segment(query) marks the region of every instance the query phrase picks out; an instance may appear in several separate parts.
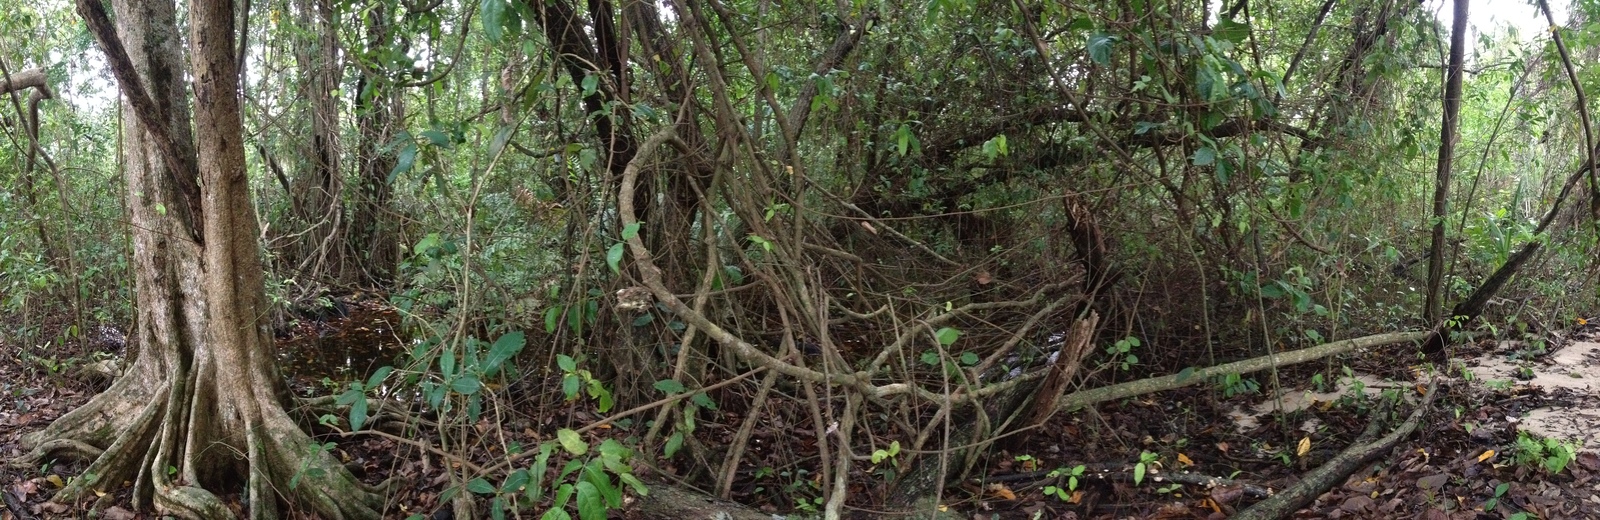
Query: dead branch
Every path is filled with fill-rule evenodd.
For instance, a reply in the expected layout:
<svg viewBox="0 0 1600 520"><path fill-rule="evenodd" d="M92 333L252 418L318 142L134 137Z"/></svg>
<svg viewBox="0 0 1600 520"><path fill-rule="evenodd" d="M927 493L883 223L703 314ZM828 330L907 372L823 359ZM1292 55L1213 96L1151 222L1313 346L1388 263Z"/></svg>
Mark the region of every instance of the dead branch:
<svg viewBox="0 0 1600 520"><path fill-rule="evenodd" d="M1102 402L1178 388L1204 382L1211 378L1231 374L1240 374L1311 361L1363 348L1402 343L1419 343L1429 336L1430 332L1400 332L1375 335L1333 342L1298 350L1258 357L1172 375L1151 378L1076 392L1063 397L1058 405L1064 412Z"/></svg>
<svg viewBox="0 0 1600 520"><path fill-rule="evenodd" d="M1232 518L1236 520L1268 520L1286 518L1372 460L1388 452L1404 438L1413 433L1429 409L1436 394L1438 380L1434 379L1430 384L1422 401L1406 420L1384 437L1368 443L1359 442L1337 455L1330 461L1307 474L1292 487L1246 509ZM1382 420L1374 419L1375 423Z"/></svg>

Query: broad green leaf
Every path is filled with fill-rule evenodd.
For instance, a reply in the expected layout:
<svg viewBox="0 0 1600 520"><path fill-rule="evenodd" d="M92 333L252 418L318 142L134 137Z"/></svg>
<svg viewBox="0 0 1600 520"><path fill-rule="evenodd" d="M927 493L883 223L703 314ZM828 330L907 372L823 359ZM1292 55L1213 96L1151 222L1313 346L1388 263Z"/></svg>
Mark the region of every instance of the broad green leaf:
<svg viewBox="0 0 1600 520"><path fill-rule="evenodd" d="M959 330L949 327L945 327L937 330L935 334L938 341L941 345L947 346L952 344L958 339L961 334Z"/></svg>
<svg viewBox="0 0 1600 520"><path fill-rule="evenodd" d="M565 354L558 354L557 359L558 367L565 372L573 372L577 369L575 359Z"/></svg>
<svg viewBox="0 0 1600 520"><path fill-rule="evenodd" d="M496 489L493 485L486 480L480 477L481 478L474 478L467 483L467 489L470 493L485 495L495 493Z"/></svg>
<svg viewBox="0 0 1600 520"><path fill-rule="evenodd" d="M1192 159L1192 164L1198 166L1205 166L1215 163L1216 155L1216 150L1209 147L1201 147L1194 152Z"/></svg>
<svg viewBox="0 0 1600 520"><path fill-rule="evenodd" d="M1244 42L1249 37L1250 27L1248 23L1240 22L1234 20L1230 18L1221 18L1213 31L1213 36L1218 39L1227 41L1237 44Z"/></svg>
<svg viewBox="0 0 1600 520"><path fill-rule="evenodd" d="M573 430L564 428L558 431L558 440L565 450L574 455L583 455L588 452L589 446L582 438L580 434Z"/></svg>
<svg viewBox="0 0 1600 520"><path fill-rule="evenodd" d="M384 366L375 371L368 379L365 388L370 389L376 388L387 376L393 372L394 368L391 366Z"/></svg>
<svg viewBox="0 0 1600 520"><path fill-rule="evenodd" d="M577 505L579 512L579 519L584 520L606 520L606 509L602 495L595 485L587 481L581 481L576 484L577 494Z"/></svg>
<svg viewBox="0 0 1600 520"><path fill-rule="evenodd" d="M430 141L434 145L443 148L447 148L452 144L450 138L444 133L440 131L432 129L422 131L422 135Z"/></svg>
<svg viewBox="0 0 1600 520"><path fill-rule="evenodd" d="M1117 39L1115 36L1104 33L1096 33L1089 36L1086 46L1086 50L1090 56L1091 60L1098 64L1104 65L1109 63L1111 50Z"/></svg>
<svg viewBox="0 0 1600 520"><path fill-rule="evenodd" d="M386 183L393 184L395 180L398 176L411 170L413 166L418 152L418 148L414 142L406 144L399 154L397 160L395 167L388 176Z"/></svg>
<svg viewBox="0 0 1600 520"><path fill-rule="evenodd" d="M646 485L631 473L620 473L618 476L620 481L630 486L638 496L648 496L648 489Z"/></svg>
<svg viewBox="0 0 1600 520"><path fill-rule="evenodd" d="M559 325L561 312L561 307L555 306L546 309L544 317L546 334L554 333Z"/></svg>
<svg viewBox="0 0 1600 520"><path fill-rule="evenodd" d="M670 436L663 449L664 456L671 459L682 446L684 439L683 433L680 431L676 431Z"/></svg>
<svg viewBox="0 0 1600 520"><path fill-rule="evenodd" d="M717 403L710 398L703 392L696 392L689 400L696 405L709 410L717 410L718 408Z"/></svg>
<svg viewBox="0 0 1600 520"><path fill-rule="evenodd" d="M515 331L503 335L496 340L482 364L483 371L487 374L495 374L504 362L516 356L526 345L525 334L521 331Z"/></svg>
<svg viewBox="0 0 1600 520"><path fill-rule="evenodd" d="M475 376L471 374L463 374L452 382L452 390L463 395L471 395L477 393L482 387L481 381Z"/></svg>
<svg viewBox="0 0 1600 520"><path fill-rule="evenodd" d="M352 431L359 431L365 424L368 418L368 401L363 397L356 400L351 404L350 417L350 426Z"/></svg>
<svg viewBox="0 0 1600 520"><path fill-rule="evenodd" d="M624 248L624 244L620 242L613 245L608 249L606 257L607 264L614 273L620 273L620 269L619 265L623 256Z"/></svg>
<svg viewBox="0 0 1600 520"><path fill-rule="evenodd" d="M498 43L503 36L504 19L506 4L505 0L483 0L480 7L480 15L485 35L491 43Z"/></svg>
<svg viewBox="0 0 1600 520"><path fill-rule="evenodd" d="M621 234L622 240L628 240L637 236L640 228L640 223L634 222L625 226Z"/></svg>
<svg viewBox="0 0 1600 520"><path fill-rule="evenodd" d="M1195 367L1186 367L1179 372L1176 376L1176 382L1182 383L1193 377L1195 371Z"/></svg>
<svg viewBox="0 0 1600 520"><path fill-rule="evenodd" d="M518 469L507 476L500 489L500 493L512 493L520 491L530 480L529 472L525 469Z"/></svg>
<svg viewBox="0 0 1600 520"><path fill-rule="evenodd" d="M685 389L684 385L680 382L674 379L666 379L658 381L654 384L654 388L662 392L669 394L673 394L682 393Z"/></svg>

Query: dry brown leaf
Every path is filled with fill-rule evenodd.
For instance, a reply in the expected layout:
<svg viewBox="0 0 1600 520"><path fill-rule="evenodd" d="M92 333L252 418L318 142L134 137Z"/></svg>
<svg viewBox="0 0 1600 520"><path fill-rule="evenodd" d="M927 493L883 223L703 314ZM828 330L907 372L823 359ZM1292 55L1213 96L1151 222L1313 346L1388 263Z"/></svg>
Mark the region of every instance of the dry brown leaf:
<svg viewBox="0 0 1600 520"><path fill-rule="evenodd" d="M136 518L136 514L126 509L117 506L113 506L101 511L100 517L105 520L132 520Z"/></svg>
<svg viewBox="0 0 1600 520"><path fill-rule="evenodd" d="M997 497L1007 500L1016 500L1016 494L1003 484L997 483L989 485L989 491Z"/></svg>
<svg viewBox="0 0 1600 520"><path fill-rule="evenodd" d="M1477 457L1477 462L1481 463L1495 456L1496 452L1494 449L1489 449L1484 451L1481 455Z"/></svg>
<svg viewBox="0 0 1600 520"><path fill-rule="evenodd" d="M1192 460L1181 452L1177 454L1177 460L1181 465L1185 466L1189 466L1194 464Z"/></svg>

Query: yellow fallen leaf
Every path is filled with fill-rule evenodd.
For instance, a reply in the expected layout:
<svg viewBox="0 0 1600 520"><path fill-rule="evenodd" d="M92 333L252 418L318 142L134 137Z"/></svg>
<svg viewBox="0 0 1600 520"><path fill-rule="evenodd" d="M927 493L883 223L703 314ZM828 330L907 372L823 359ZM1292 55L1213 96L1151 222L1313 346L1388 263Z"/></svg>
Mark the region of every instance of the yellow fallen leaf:
<svg viewBox="0 0 1600 520"><path fill-rule="evenodd" d="M59 488L64 487L64 483L62 479L59 475L51 474L46 477L46 481L53 485L54 487Z"/></svg>
<svg viewBox="0 0 1600 520"><path fill-rule="evenodd" d="M1177 454L1177 460L1181 465L1188 466L1194 464L1192 460L1181 452Z"/></svg>
<svg viewBox="0 0 1600 520"><path fill-rule="evenodd" d="M1303 457L1308 454L1311 448L1311 443L1309 437L1304 437L1299 441L1296 452L1297 457Z"/></svg>
<svg viewBox="0 0 1600 520"><path fill-rule="evenodd" d="M1495 456L1497 451L1490 449L1483 452L1477 459L1478 462L1481 463Z"/></svg>
<svg viewBox="0 0 1600 520"><path fill-rule="evenodd" d="M939 512L947 512L948 510L948 506L944 504L939 504L937 508Z"/></svg>

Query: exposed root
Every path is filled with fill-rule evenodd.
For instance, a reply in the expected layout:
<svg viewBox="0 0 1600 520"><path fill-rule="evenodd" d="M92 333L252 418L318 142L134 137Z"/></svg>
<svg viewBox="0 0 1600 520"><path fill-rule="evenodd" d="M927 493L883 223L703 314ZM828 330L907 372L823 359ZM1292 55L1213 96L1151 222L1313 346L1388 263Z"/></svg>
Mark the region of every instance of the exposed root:
<svg viewBox="0 0 1600 520"><path fill-rule="evenodd" d="M210 468L226 468L218 474L242 478L243 501L250 519L280 519L285 504L318 518L334 520L365 520L382 518L390 482L374 487L360 481L322 447L301 430L281 407L252 403L243 407L253 418L246 432L207 433L206 421L193 421L194 392L171 392L165 384L156 394L142 399L135 410L128 395L109 391L24 440L32 451L18 463L33 466L59 456L92 461L80 478L74 479L52 498L59 503L74 503L94 493L130 484L134 485L133 506L138 509L153 507L164 514L191 519L233 518L237 516L220 495L240 488L225 488L228 479L201 475Z"/></svg>

